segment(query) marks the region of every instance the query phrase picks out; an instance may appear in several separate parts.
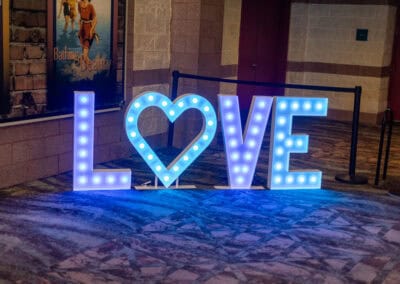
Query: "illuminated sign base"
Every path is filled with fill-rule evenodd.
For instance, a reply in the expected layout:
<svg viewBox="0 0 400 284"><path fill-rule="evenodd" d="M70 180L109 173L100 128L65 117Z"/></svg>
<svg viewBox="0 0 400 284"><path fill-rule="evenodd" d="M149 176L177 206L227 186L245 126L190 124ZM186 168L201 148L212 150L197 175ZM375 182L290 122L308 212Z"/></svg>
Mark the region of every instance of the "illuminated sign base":
<svg viewBox="0 0 400 284"><path fill-rule="evenodd" d="M195 189L198 188L194 185L182 185L179 183L179 179L176 179L175 184L175 185L167 187L161 186L158 185L158 180L157 176L155 176L154 183L154 185L149 184L152 182L147 182L144 184L137 186L133 187L137 190L152 190L171 189Z"/></svg>
<svg viewBox="0 0 400 284"><path fill-rule="evenodd" d="M189 185L171 186L167 187L161 186L153 186L142 185L138 186L133 187L137 190L158 190L173 189L178 190L178 189L182 190L189 189L196 189L198 188L194 185Z"/></svg>
<svg viewBox="0 0 400 284"><path fill-rule="evenodd" d="M308 153L309 138L306 134L292 134L292 122L294 116L327 116L328 98L280 97L254 96L252 101L244 131L242 131L238 97L231 95L218 95L219 108L227 165L228 186L218 186L217 189L263 189L262 185L255 188L252 184L267 124L271 115L271 132L267 188L272 189L321 189L322 172L315 170L289 171L289 159L291 153ZM179 177L197 158L210 144L214 138L218 123L215 109L208 100L198 94L185 94L172 101L165 95L155 92L145 92L136 97L128 106L125 118L125 129L128 138L137 151L156 176L154 186L136 186L136 189L154 189L171 188L182 189L196 187L189 185L179 185ZM75 92L73 186L74 190L100 190L131 189L131 169L93 169L94 121L94 100L95 96L93 92ZM172 124L185 110L196 109L202 116L203 125L199 133L187 147L168 165L164 165L157 155L141 134L139 127L139 117L144 110L151 107L159 108ZM159 180L163 187L158 186Z"/></svg>
<svg viewBox="0 0 400 284"><path fill-rule="evenodd" d="M235 190L262 190L266 189L265 187L261 186L253 186L246 188L239 188L228 186L214 186L214 189L222 190L226 190L228 189L233 190L237 189Z"/></svg>

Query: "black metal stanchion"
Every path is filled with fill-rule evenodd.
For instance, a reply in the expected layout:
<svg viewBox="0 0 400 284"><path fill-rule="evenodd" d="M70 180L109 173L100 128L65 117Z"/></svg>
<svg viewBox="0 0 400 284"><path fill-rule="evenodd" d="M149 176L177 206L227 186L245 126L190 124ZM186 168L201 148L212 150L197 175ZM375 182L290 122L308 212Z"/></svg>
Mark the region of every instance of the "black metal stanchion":
<svg viewBox="0 0 400 284"><path fill-rule="evenodd" d="M355 91L354 103L353 116L352 129L351 146L350 155L349 170L348 174L338 174L334 177L338 181L351 184L364 184L368 183L368 177L360 175L356 175L355 171L356 167L357 146L358 142L358 129L360 109L361 95L362 90L360 86L356 86Z"/></svg>
<svg viewBox="0 0 400 284"><path fill-rule="evenodd" d="M386 123L387 125L386 116L386 111L382 119L381 126L381 130L379 143L378 154L376 169L375 180L374 182L375 186L378 186L380 177L381 163L383 148L385 132L386 132Z"/></svg>
<svg viewBox="0 0 400 284"><path fill-rule="evenodd" d="M393 113L391 109L387 108L384 113L381 124L381 131L379 145L377 161L376 169L375 182L374 181L375 186L378 186L379 184L381 165L382 156L383 152L383 148L385 137L386 129L388 125L388 130L385 153L385 157L383 170L382 179L385 180L387 175L388 159L389 161L390 151L391 141L393 122Z"/></svg>
<svg viewBox="0 0 400 284"><path fill-rule="evenodd" d="M172 74L173 77L171 91L171 99L172 101L176 99L178 90L179 79L179 75L180 75L179 71L173 71ZM168 147L172 147L173 146L174 130L174 125L173 123L169 123L168 136L168 140L167 145Z"/></svg>
<svg viewBox="0 0 400 284"><path fill-rule="evenodd" d="M385 152L385 156L383 174L383 180L385 180L387 175L387 171L390 154L391 141L393 124L393 120L394 120L393 116L393 112L389 107L388 111L389 119L389 125L388 132L387 143Z"/></svg>

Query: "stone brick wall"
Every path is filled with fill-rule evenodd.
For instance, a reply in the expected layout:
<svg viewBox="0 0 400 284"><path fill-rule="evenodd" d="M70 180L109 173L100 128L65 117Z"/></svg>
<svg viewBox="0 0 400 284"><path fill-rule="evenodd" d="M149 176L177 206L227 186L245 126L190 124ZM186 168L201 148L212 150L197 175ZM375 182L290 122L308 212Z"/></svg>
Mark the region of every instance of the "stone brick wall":
<svg viewBox="0 0 400 284"><path fill-rule="evenodd" d="M172 11L171 32L171 69L186 73L196 74L198 71L200 37L200 30L201 0L186 1L182 0L172 0ZM197 82L193 80L180 79L180 83L178 93L194 92L197 91Z"/></svg>
<svg viewBox="0 0 400 284"><path fill-rule="evenodd" d="M164 1L154 0L148 1L136 0L127 2L134 8L134 13L129 19L133 24L133 32L128 32L132 37L128 39L132 46L133 52L127 63L129 70L133 97L146 90L158 91L164 94L170 94L169 78L165 80L165 74L170 75L170 71L177 69L182 72L217 76L221 74L221 61L224 0L213 1L199 0L168 0ZM202 119L196 111L187 111L175 122L175 146L183 148L200 130ZM181 79L178 92L179 95L190 92L199 93L206 97L216 105L216 100L219 89L219 83L199 82ZM155 109L148 109L143 114L143 121L147 122L144 132L149 135L165 134L168 124L165 116ZM160 79L158 84L151 77ZM184 126L189 124L193 127L189 129Z"/></svg>
<svg viewBox="0 0 400 284"><path fill-rule="evenodd" d="M225 0L224 6L223 27L222 49L221 66L237 66L239 61L239 40L240 32L241 14L241 10L242 0ZM237 84L220 83L220 93L227 94L236 94ZM237 79L236 72L235 74L231 74L226 78L233 79Z"/></svg>
<svg viewBox="0 0 400 284"><path fill-rule="evenodd" d="M171 9L171 2L168 0L161 1L157 0L135 0L134 15L134 31L133 36L134 46L133 69L136 70L143 70L169 68L170 64L170 31Z"/></svg>
<svg viewBox="0 0 400 284"><path fill-rule="evenodd" d="M18 117L26 115L45 112L46 102L46 26L47 6L45 0L32 1L14 0L9 2L11 7L10 16L11 23L10 28L10 82L11 112L8 117ZM35 106L29 104L26 98L23 94L28 92L31 93L32 98L36 102Z"/></svg>
<svg viewBox="0 0 400 284"><path fill-rule="evenodd" d="M240 25L241 19L241 8L242 0L225 0L224 3L223 29L222 48L222 52L221 65L227 65L238 64L239 48Z"/></svg>
<svg viewBox="0 0 400 284"><path fill-rule="evenodd" d="M135 82L135 75L142 71L145 72L159 72L170 68L170 42L171 0L134 0L133 29L133 37L129 40L133 40L133 59L132 70L134 73L134 85L132 89L132 99L145 91L156 91L168 96L170 86L167 82L162 82L143 84L140 82ZM168 130L168 123L166 117L155 108L145 109L141 117L140 123L144 123L147 127L142 127L143 131L142 134L148 136L152 136L164 133Z"/></svg>
<svg viewBox="0 0 400 284"><path fill-rule="evenodd" d="M182 72L202 75L219 77L221 74L221 65L222 43L224 12L224 0L172 0L173 8L171 28L172 32L171 69L178 69ZM180 147L188 144L196 135L200 130L203 122L200 115L197 111L187 111L181 119L176 122L174 145ZM180 79L178 94L190 92L195 92L200 94L212 102L216 108L217 104L217 95L219 92L219 83L193 80ZM186 125L192 125L189 130Z"/></svg>

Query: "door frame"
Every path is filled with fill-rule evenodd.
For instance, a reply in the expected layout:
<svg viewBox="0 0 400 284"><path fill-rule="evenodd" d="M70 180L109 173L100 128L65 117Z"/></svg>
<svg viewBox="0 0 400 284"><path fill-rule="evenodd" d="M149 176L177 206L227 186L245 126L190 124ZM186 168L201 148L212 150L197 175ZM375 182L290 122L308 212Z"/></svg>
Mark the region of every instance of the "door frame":
<svg viewBox="0 0 400 284"><path fill-rule="evenodd" d="M281 20L280 31L278 40L281 45L277 54L282 55L278 57L282 60L282 61L278 69L279 74L277 74L278 80L274 79L268 81L270 82L274 81L274 83L285 83L288 63L289 35L291 7L292 0L279 0L278 3L282 3L283 6L281 11L285 18ZM248 25L243 25L244 16L244 11L243 6L246 1L255 1L253 0L242 0L241 17L241 21L239 41L239 46L238 67L237 74L238 80L250 80L242 77L246 73L243 68L246 68L241 64L245 64L243 58L245 58L243 55L241 46L243 46L244 42L244 32L247 35L245 28ZM255 56L252 57L258 62L253 62L257 65L260 61L258 57L259 52L258 45L254 48ZM239 97L239 90L246 87L251 89L251 85L237 85L237 93ZM256 79L257 75L256 71L252 71L254 72L254 78L250 79L253 81L260 81ZM278 95L284 95L284 89L280 90L277 90ZM254 41L258 43L258 31L256 33ZM257 87L254 87L254 91L250 91L252 92L251 96L253 96L257 89ZM241 106L248 104L248 99L247 98ZM264 0L267 6L269 2Z"/></svg>

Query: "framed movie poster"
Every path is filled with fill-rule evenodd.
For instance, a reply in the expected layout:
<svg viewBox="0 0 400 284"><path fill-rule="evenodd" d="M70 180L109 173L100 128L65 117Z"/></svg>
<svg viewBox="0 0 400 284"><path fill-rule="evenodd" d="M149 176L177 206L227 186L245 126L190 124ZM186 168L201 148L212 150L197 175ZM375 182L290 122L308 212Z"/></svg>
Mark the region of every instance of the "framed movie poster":
<svg viewBox="0 0 400 284"><path fill-rule="evenodd" d="M1 69L0 78L0 115L8 113L10 104L9 101L10 100L9 93L9 83L10 79L9 70L9 17L9 0L2 0L0 3L0 29L2 42L0 44L0 71Z"/></svg>
<svg viewBox="0 0 400 284"><path fill-rule="evenodd" d="M123 97L121 89L117 87L116 77L117 51L117 0L48 0L48 79L47 110L67 113L73 109L73 98L75 90L93 90L96 94L96 109L107 108L119 105Z"/></svg>

